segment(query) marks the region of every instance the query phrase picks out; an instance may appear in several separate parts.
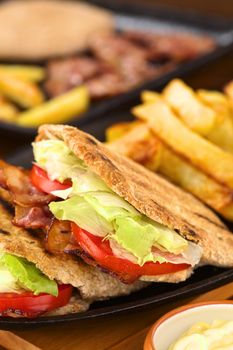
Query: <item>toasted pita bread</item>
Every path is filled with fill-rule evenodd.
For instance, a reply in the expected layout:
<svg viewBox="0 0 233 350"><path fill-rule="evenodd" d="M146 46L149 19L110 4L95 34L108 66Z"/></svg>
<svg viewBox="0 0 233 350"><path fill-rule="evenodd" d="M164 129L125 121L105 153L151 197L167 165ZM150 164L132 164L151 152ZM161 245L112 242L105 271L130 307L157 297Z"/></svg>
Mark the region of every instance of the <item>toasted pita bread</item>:
<svg viewBox="0 0 233 350"><path fill-rule="evenodd" d="M78 158L82 159L89 168L101 177L112 190L131 204L142 213L154 220L176 231L188 240L198 243L203 249L203 253L201 264L209 264L218 266L233 267L233 236L217 216L197 199L164 179L158 175L151 172L127 158L112 152L108 148L91 136L73 127L61 125L45 125L40 127L37 141L45 139L58 139L63 140Z"/></svg>
<svg viewBox="0 0 233 350"><path fill-rule="evenodd" d="M43 316L58 316L73 313L77 313L87 311L91 303L86 300L81 299L81 297L77 295L74 296L72 296L72 297L67 305L64 306L56 309L47 313L43 314Z"/></svg>
<svg viewBox="0 0 233 350"><path fill-rule="evenodd" d="M0 22L3 29L0 33L0 58L11 60L25 60L30 61L46 59L52 56L59 56L73 53L87 48L89 38L96 32L108 32L112 30L114 26L113 16L107 11L91 5L80 2L68 1L35 0L33 1L22 0L18 1L11 1L5 2L0 5Z"/></svg>
<svg viewBox="0 0 233 350"><path fill-rule="evenodd" d="M29 261L34 263L41 271L51 279L55 279L59 282L72 285L78 289L83 299L87 299L92 301L96 300L100 300L111 297L130 294L132 292L146 286L148 284L141 282L137 282L133 284L129 285L124 284L107 274L102 272L98 269L90 266L78 259L70 256L55 256L46 252L43 248L41 243L38 238L21 228L14 226L11 221L13 217L8 212L1 204L0 206L0 250L9 253L25 258Z"/></svg>

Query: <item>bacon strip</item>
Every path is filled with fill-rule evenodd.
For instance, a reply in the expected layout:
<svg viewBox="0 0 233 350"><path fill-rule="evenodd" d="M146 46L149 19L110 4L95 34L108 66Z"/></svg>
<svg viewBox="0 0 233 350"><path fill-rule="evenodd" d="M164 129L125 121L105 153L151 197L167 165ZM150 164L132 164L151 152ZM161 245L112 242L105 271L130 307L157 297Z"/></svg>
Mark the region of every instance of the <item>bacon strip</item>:
<svg viewBox="0 0 233 350"><path fill-rule="evenodd" d="M8 189L12 196L14 203L25 207L35 205L44 205L50 202L54 197L51 195L46 194L36 188L31 182L29 176L29 172L18 167L6 164L1 168L5 179L6 188Z"/></svg>
<svg viewBox="0 0 233 350"><path fill-rule="evenodd" d="M48 251L55 254L64 254L64 251L67 246L71 241L71 233L70 222L66 221L60 221L54 218L53 219L46 233L45 247L47 251Z"/></svg>
<svg viewBox="0 0 233 350"><path fill-rule="evenodd" d="M2 190L0 194L3 200L7 200L15 209L15 216L13 220L13 224L28 229L33 229L49 227L51 225L52 215L50 212L47 204L54 199L54 196L46 194L36 188L30 181L29 172L18 167L10 165L0 160L0 186ZM2 192L4 189L4 196Z"/></svg>
<svg viewBox="0 0 233 350"><path fill-rule="evenodd" d="M43 229L50 226L52 221L53 216L49 210L48 206L44 206L24 207L17 205L15 207L15 216L13 220L14 225L29 229L34 229L43 228Z"/></svg>

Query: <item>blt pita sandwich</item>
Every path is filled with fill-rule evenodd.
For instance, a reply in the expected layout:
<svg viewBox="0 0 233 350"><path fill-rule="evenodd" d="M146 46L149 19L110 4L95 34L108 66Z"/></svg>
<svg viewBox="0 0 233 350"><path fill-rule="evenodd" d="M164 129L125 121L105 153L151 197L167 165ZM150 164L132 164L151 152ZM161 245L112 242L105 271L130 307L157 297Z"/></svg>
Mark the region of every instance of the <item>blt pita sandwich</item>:
<svg viewBox="0 0 233 350"><path fill-rule="evenodd" d="M37 317L41 315L59 315L86 311L89 307L90 303L97 300L102 300L111 297L122 295L126 295L141 288L147 284L141 282L136 282L130 285L127 285L93 267L89 266L82 261L71 256L59 254L55 256L46 252L40 239L39 239L22 228L12 225L12 216L1 204L0 206L0 289L0 316L23 317Z"/></svg>
<svg viewBox="0 0 233 350"><path fill-rule="evenodd" d="M63 265L69 278L64 280L60 274L62 270L57 270L57 275L49 273L26 249L22 252L19 248L21 235L17 235L19 243L15 248L3 248L4 252L23 257L34 263L45 274L51 279L72 285L78 289L81 296L85 295L84 291L89 284L89 277L84 277L80 283L80 266L87 271L103 276L101 282L97 279L93 287L93 294L97 293L98 298L128 293L129 289L122 290L122 282L134 289L142 287L134 283L139 280L146 281L180 282L188 278L196 267L202 264L231 267L233 266L232 250L233 246L233 236L217 216L192 196L171 184L164 179L130 160L111 151L93 137L73 127L58 125L45 125L40 127L38 136L33 145L34 157L35 161L31 170L27 171L4 163L0 164L0 174L1 196L13 205L15 212L13 224L22 228L31 230L44 249L56 258L63 259ZM96 292L94 288L104 288L101 283L111 283L114 279L121 286L113 293ZM70 261L79 265L76 271L70 268ZM9 237L8 244L13 240Z"/></svg>

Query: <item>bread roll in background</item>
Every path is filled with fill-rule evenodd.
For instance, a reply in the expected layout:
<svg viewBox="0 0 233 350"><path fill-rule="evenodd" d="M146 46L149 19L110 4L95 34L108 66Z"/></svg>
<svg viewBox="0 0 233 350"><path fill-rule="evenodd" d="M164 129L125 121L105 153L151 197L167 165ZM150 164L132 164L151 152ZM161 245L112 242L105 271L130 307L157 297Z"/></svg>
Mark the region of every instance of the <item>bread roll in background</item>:
<svg viewBox="0 0 233 350"><path fill-rule="evenodd" d="M50 57L67 55L85 49L91 35L97 32L108 32L113 30L114 26L114 20L111 12L105 10L89 4L77 1L41 0L35 0L31 1L25 0L14 0L16 1L3 2L0 6L0 21L2 30L0 32L0 59L6 60L29 61L43 60Z"/></svg>

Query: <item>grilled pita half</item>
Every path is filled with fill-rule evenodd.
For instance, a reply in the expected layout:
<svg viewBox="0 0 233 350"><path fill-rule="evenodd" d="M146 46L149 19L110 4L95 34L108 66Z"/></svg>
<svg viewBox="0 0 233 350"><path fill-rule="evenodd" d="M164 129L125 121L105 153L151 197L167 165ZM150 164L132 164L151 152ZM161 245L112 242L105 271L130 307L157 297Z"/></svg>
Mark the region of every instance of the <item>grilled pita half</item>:
<svg viewBox="0 0 233 350"><path fill-rule="evenodd" d="M68 255L53 255L46 252L43 248L39 239L23 229L13 225L11 221L13 217L9 213L1 204L0 207L0 250L4 252L12 254L16 256L22 257L33 263L47 276L52 280L54 279L65 284L70 284L77 288L83 300L77 301L77 299L73 301L73 306L69 305L69 309L86 309L86 304L82 301L85 300L92 302L92 301L105 299L111 297L130 294L132 292L147 286L147 284L139 281L129 285L124 284L108 274L102 272L98 269L88 265L79 259Z"/></svg>
<svg viewBox="0 0 233 350"><path fill-rule="evenodd" d="M112 32L114 25L113 15L110 12L92 5L83 2L69 1L34 0L34 1L21 0L17 1L12 1L1 3L0 10L0 22L5 31L0 32L0 59L32 61L41 60L51 57L72 54L76 52L87 48L89 39L93 34L100 32Z"/></svg>
<svg viewBox="0 0 233 350"><path fill-rule="evenodd" d="M110 187L113 191L132 205L139 211L151 219L172 229L188 240L198 243L203 249L201 264L207 264L228 267L233 267L233 236L231 233L216 215L196 198L177 187L158 175L149 171L140 165L125 157L115 153L110 150L103 144L90 135L83 132L74 127L61 125L44 125L39 128L39 132L36 141L47 139L56 139L63 140L76 156L80 159ZM158 280L157 276L141 278L148 280ZM166 280L169 275L160 277ZM190 271L186 271L186 277L184 279L190 274Z"/></svg>

